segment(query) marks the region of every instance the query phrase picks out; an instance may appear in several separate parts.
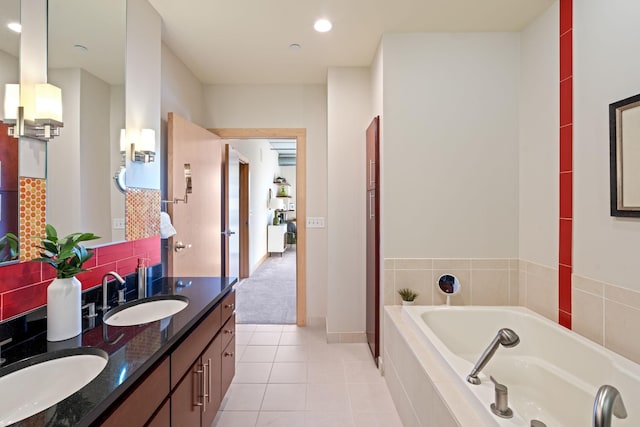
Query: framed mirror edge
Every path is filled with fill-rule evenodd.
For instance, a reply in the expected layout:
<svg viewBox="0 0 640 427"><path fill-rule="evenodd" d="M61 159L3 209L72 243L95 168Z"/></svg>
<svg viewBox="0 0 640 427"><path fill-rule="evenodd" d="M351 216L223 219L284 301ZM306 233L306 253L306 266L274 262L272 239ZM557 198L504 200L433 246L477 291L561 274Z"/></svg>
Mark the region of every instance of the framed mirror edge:
<svg viewBox="0 0 640 427"><path fill-rule="evenodd" d="M633 108L640 107L640 93L613 103L609 104L609 128L610 150L610 215L616 217L640 217L640 206L624 206L622 191L624 185L622 173L622 157L623 153L622 146L621 117L622 112L628 109Z"/></svg>

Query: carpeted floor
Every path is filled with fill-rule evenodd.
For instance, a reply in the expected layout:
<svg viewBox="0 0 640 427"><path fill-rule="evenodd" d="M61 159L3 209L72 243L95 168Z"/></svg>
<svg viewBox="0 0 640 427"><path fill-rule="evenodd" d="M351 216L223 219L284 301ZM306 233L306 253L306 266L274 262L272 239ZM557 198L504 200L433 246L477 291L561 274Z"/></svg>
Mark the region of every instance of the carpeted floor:
<svg viewBox="0 0 640 427"><path fill-rule="evenodd" d="M267 258L250 277L241 281L236 287L236 322L254 324L296 324L296 245L290 245L281 257L275 254Z"/></svg>

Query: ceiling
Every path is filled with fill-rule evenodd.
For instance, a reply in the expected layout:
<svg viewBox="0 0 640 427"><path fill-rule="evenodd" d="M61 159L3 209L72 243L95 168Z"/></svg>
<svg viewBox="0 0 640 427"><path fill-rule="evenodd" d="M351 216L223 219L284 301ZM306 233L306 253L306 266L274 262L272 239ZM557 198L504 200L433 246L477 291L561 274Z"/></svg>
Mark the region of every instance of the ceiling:
<svg viewBox="0 0 640 427"><path fill-rule="evenodd" d="M296 156L297 152L296 139L278 139L276 140L268 140L271 146L271 150L277 152L278 156L278 161L280 166L295 166L296 162Z"/></svg>
<svg viewBox="0 0 640 427"><path fill-rule="evenodd" d="M0 9L0 51L3 51L17 57L19 50L19 34L9 29L7 25L14 22L19 23L20 21L20 4L19 0L3 0Z"/></svg>
<svg viewBox="0 0 640 427"><path fill-rule="evenodd" d="M370 66L383 33L396 32L456 32L519 31L549 7L555 0L294 0L149 0L163 18L163 40L203 84L325 84L328 66ZM313 30L313 22L320 17L329 18L333 23L333 30L328 33L318 33ZM289 48L292 43L300 44L300 49Z"/></svg>

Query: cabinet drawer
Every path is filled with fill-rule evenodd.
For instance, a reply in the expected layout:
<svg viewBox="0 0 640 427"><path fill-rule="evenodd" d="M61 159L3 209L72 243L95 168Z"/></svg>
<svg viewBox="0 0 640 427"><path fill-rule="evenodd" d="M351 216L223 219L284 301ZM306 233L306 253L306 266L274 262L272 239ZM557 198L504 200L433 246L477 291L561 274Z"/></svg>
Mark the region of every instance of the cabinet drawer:
<svg viewBox="0 0 640 427"><path fill-rule="evenodd" d="M173 389L185 373L215 336L221 325L221 305L218 305L182 343L171 355L171 388Z"/></svg>
<svg viewBox="0 0 640 427"><path fill-rule="evenodd" d="M221 395L223 398L232 381L235 374L236 355L235 346L235 338L230 341L230 342L222 352L221 371Z"/></svg>
<svg viewBox="0 0 640 427"><path fill-rule="evenodd" d="M231 317L224 325L221 329L220 335L221 337L221 345L224 349L235 336L236 328L235 315L234 313Z"/></svg>
<svg viewBox="0 0 640 427"><path fill-rule="evenodd" d="M131 392L126 394L126 399L113 412L101 426L114 426L135 425L140 426L145 424L169 394L169 358L167 357Z"/></svg>
<svg viewBox="0 0 640 427"><path fill-rule="evenodd" d="M225 297L220 305L222 312L222 317L221 315L222 322L224 322L231 317L235 310L235 291L233 291Z"/></svg>

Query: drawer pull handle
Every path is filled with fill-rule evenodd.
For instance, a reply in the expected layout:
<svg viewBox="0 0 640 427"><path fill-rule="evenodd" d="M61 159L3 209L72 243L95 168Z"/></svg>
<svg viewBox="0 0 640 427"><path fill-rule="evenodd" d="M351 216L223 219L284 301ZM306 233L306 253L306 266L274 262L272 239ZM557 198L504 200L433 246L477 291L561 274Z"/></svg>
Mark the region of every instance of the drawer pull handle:
<svg viewBox="0 0 640 427"><path fill-rule="evenodd" d="M223 332L226 334L230 334L231 336L234 332L233 329L228 329Z"/></svg>
<svg viewBox="0 0 640 427"><path fill-rule="evenodd" d="M230 309L234 309L235 308L235 304L231 303L233 304L228 304L224 305L224 308Z"/></svg>
<svg viewBox="0 0 640 427"><path fill-rule="evenodd" d="M234 353L232 352L225 352L224 355L226 357L233 357L234 355Z"/></svg>
<svg viewBox="0 0 640 427"><path fill-rule="evenodd" d="M204 377L200 375L204 373L203 367L202 367L194 371L194 373L198 378L193 385L197 385L198 390L195 393L195 387L193 387L195 394L193 401L193 406L197 407L204 406L204 398L202 395L204 394ZM203 401L200 401L201 396Z"/></svg>

